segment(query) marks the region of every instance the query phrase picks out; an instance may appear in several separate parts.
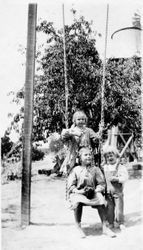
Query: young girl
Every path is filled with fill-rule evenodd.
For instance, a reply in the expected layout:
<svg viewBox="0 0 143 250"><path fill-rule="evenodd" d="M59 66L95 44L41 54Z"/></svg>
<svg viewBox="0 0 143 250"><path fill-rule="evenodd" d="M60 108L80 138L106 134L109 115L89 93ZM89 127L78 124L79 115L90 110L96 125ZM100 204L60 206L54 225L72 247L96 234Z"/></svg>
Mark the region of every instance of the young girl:
<svg viewBox="0 0 143 250"><path fill-rule="evenodd" d="M106 181L107 185L107 202L108 200L107 213L108 221L110 225L110 227L114 227L115 223L117 225L116 226L120 228L121 230L125 228L124 223L124 195L123 191L124 187L124 184L128 178L128 174L127 170L125 166L120 164L117 166L119 154L118 150L115 147L109 146L104 149L104 155L106 164L103 167Z"/></svg>
<svg viewBox="0 0 143 250"><path fill-rule="evenodd" d="M64 173L68 174L74 166L75 166L79 149L83 147L91 147L91 143L92 141L95 142L99 139L99 133L95 133L91 128L89 128L86 126L87 122L87 117L83 111L78 111L74 113L73 118L73 124L70 129L64 129L61 134L62 140L67 143L68 148L65 159L63 163L60 171Z"/></svg>
<svg viewBox="0 0 143 250"><path fill-rule="evenodd" d="M92 165L92 154L90 149L86 147L84 147L79 151L80 165L73 168L69 175L68 180L68 190L69 200L71 204L71 207L74 211L75 222L77 227L78 228L81 235L81 237L85 237L85 235L81 229L81 221L83 205L90 206L94 207L92 208L97 208L102 222L103 229L103 233L111 237L114 237L115 235L108 227L107 229L106 223L105 204L104 206L105 201L103 196L102 193L104 191L105 187L105 183L104 178L99 168Z"/></svg>

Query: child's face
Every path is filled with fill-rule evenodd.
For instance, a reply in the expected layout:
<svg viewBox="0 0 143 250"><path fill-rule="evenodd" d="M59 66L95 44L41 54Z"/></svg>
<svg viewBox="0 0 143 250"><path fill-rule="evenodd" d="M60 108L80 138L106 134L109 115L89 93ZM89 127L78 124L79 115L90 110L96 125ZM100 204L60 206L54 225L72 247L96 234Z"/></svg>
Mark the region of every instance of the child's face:
<svg viewBox="0 0 143 250"><path fill-rule="evenodd" d="M78 115L75 121L76 126L81 127L83 127L85 124L86 123L85 118L83 115L79 115L79 117Z"/></svg>
<svg viewBox="0 0 143 250"><path fill-rule="evenodd" d="M81 162L83 165L87 165L91 164L92 159L92 155L90 150L85 149L82 153L81 156Z"/></svg>
<svg viewBox="0 0 143 250"><path fill-rule="evenodd" d="M115 154L112 152L110 152L106 154L106 157L107 163L113 165L111 164L115 164L117 159Z"/></svg>

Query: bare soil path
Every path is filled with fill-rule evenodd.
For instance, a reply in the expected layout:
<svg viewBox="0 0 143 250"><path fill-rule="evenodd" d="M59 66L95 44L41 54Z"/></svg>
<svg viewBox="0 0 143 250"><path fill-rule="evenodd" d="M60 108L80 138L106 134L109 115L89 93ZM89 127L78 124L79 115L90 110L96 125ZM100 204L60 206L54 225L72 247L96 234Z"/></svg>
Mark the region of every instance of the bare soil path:
<svg viewBox="0 0 143 250"><path fill-rule="evenodd" d="M109 238L101 234L101 223L98 214L96 210L88 207L84 207L82 223L83 229L87 236L84 240L80 238L74 226L73 212L67 208L67 205L65 199L65 179L62 177L57 177L53 175L49 176L34 174L32 178L31 195L31 225L22 230L20 227L20 214L21 192L21 180L7 183L9 184L2 185L2 250L12 250L10 249L19 250L65 250L94 250L98 249L103 250L116 250L120 249L125 250L143 250L143 242L142 238L143 232L143 220L142 222L143 214L143 190L142 179L132 179L127 182L125 188L125 211L126 229L122 232L116 230L117 236L116 238Z"/></svg>

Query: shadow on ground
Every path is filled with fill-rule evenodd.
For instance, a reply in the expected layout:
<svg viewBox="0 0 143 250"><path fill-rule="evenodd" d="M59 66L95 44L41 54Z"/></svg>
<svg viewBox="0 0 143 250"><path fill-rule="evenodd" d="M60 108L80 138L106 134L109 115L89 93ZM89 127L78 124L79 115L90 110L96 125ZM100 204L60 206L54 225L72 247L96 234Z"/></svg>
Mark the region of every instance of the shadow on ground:
<svg viewBox="0 0 143 250"><path fill-rule="evenodd" d="M96 236L102 235L102 232L101 223L91 224L92 225L86 224L86 223L82 225L82 226L84 233L88 236ZM141 212L133 212L135 213L126 214L125 217L125 223L127 228L130 227L132 227L136 225L140 225L142 222L142 216ZM29 224L36 226L45 226L49 227L60 226L74 226L74 223L40 223L32 222ZM118 233L119 231L119 229L114 229L114 232Z"/></svg>
<svg viewBox="0 0 143 250"><path fill-rule="evenodd" d="M140 211L138 212L130 213L125 215L126 226L129 227L130 227L141 224L143 219L142 217L142 213Z"/></svg>

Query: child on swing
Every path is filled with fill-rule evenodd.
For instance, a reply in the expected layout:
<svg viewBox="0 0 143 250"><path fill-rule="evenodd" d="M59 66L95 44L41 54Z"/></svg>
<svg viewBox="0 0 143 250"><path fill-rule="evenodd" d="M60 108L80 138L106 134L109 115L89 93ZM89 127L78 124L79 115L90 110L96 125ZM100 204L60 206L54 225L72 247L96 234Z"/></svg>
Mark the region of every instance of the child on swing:
<svg viewBox="0 0 143 250"><path fill-rule="evenodd" d="M105 201L103 196L102 193L104 191L105 187L105 183L104 178L99 168L94 166L92 163L92 154L90 148L86 147L84 147L80 149L79 154L80 164L72 169L69 175L68 180L68 190L69 200L71 204L71 208L73 209L74 213L75 222L76 226L78 229L82 238L86 237L85 236L85 235L81 228L81 220L83 207L84 205L94 207L92 208L97 208L100 217L102 222L103 234L105 234L111 237L115 237L116 236L106 225L106 221L105 204L104 206Z"/></svg>
<svg viewBox="0 0 143 250"><path fill-rule="evenodd" d="M99 138L99 133L95 133L92 129L87 127L87 118L86 114L82 111L76 111L73 116L73 124L70 129L64 129L61 134L62 140L68 144L68 148L65 160L62 166L60 171L64 173L68 174L74 166L75 166L79 149L83 147L91 147L91 142L92 142L96 143Z"/></svg>
<svg viewBox="0 0 143 250"><path fill-rule="evenodd" d="M107 209L107 216L110 227L111 229L115 226L121 230L125 229L124 220L124 184L127 180L128 178L128 174L127 170L125 166L120 164L119 164L117 168L119 154L118 150L114 147L112 146L108 146L103 149L104 153L105 161L106 162L103 168L107 186L107 200L108 204Z"/></svg>

